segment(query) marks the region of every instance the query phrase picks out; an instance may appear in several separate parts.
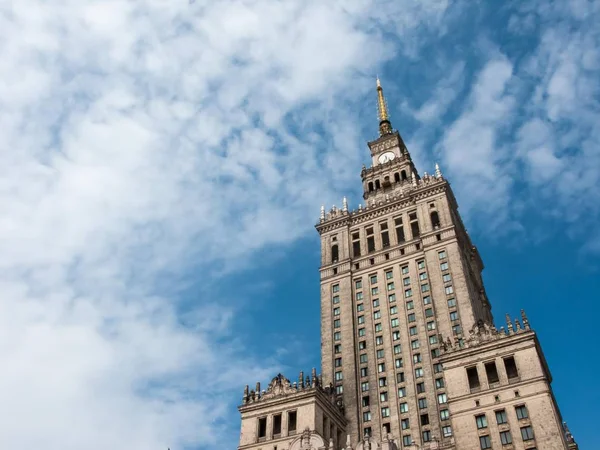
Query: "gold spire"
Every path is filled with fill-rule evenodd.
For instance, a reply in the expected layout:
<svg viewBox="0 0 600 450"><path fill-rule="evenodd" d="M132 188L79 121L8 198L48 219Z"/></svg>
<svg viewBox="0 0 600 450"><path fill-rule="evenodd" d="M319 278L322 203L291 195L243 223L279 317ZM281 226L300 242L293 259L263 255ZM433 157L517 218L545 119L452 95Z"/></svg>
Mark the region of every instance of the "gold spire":
<svg viewBox="0 0 600 450"><path fill-rule="evenodd" d="M377 76L378 110L379 126L381 136L388 134L392 132L391 124L389 120L389 115L386 101L383 92L380 80Z"/></svg>

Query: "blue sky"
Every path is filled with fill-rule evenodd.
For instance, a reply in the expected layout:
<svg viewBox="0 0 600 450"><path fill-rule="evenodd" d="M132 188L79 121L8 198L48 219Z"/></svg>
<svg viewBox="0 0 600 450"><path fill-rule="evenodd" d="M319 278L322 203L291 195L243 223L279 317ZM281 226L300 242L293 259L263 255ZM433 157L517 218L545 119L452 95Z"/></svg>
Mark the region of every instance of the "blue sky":
<svg viewBox="0 0 600 450"><path fill-rule="evenodd" d="M484 275L496 320L525 308L540 338L554 377L554 389L564 415L582 448L593 446L592 406L600 399L593 388L598 364L592 353L600 274L600 50L600 2L587 0L556 1L332 0L123 1L65 0L50 2L23 0L0 4L0 293L0 398L11 415L0 423L0 444L8 448L28 449L212 449L235 448L239 432L238 405L244 385L267 381L280 370L292 377L319 364L319 242L314 226L321 204L340 204L344 194L354 208L360 201L360 167L369 160L366 141L376 136L375 75L382 79L395 127L401 132L422 174L439 162L457 196L464 221L486 264Z"/></svg>

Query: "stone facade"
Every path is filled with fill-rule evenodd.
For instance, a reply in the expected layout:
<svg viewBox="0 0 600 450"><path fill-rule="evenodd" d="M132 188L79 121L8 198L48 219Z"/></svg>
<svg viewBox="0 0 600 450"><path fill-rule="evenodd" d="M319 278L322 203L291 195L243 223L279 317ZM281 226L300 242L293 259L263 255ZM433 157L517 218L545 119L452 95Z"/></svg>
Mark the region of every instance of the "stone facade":
<svg viewBox="0 0 600 450"><path fill-rule="evenodd" d="M258 419L265 416L268 431L271 417L295 406L305 389L287 386L288 393L275 402L245 391L242 415L240 449L283 450L297 448L374 449L394 448L457 449L501 448L506 449L576 449L574 439L563 427L550 385L551 378L538 342L525 317L516 332L511 323L506 332L496 330L482 278L483 263L462 222L451 187L436 164L433 174L419 174L399 133L391 127L382 88L377 86L380 121L380 138L368 143L372 160L372 166L361 171L364 204L351 211L345 198L340 208L323 209L316 227L321 239L321 375L312 374L319 388L333 400L307 410L303 426L322 440L313 445L306 439L299 444L298 436L257 436ZM472 389L467 373L473 375L473 366L480 373L492 376L497 372L498 380ZM496 411L502 407L506 411L507 423L494 422ZM516 408L523 405L529 416L516 419ZM335 424L335 434L321 423L322 417ZM506 367L519 374L517 379L507 377ZM335 415L343 412L343 422Z"/></svg>

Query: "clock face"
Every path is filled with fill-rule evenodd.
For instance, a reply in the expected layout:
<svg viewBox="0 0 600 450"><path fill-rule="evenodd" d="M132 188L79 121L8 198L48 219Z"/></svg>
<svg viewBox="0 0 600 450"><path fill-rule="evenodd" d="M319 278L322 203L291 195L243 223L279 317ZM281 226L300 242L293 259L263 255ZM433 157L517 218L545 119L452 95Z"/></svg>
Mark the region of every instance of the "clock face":
<svg viewBox="0 0 600 450"><path fill-rule="evenodd" d="M390 161L394 159L395 158L395 154L393 152L389 152L389 151L380 155L378 159L379 163L382 164Z"/></svg>

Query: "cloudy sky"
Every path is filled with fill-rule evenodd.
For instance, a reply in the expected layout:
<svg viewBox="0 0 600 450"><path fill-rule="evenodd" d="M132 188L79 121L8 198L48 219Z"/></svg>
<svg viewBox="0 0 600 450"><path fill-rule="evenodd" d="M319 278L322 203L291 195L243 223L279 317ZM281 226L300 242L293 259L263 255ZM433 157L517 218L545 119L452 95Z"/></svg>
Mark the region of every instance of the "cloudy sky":
<svg viewBox="0 0 600 450"><path fill-rule="evenodd" d="M281 369L291 377L319 363L318 239L313 227L321 204L340 204L344 194L355 208L360 200L359 168L369 159L365 141L377 135L374 78L380 75L390 104L393 125L400 130L421 171L431 171L437 160L455 189L465 221L486 262L485 278L497 321L525 306L543 342L561 409L582 447L591 446L597 390L590 390L600 364L588 358L595 346L594 315L600 314L600 128L600 2L596 0L526 0L495 2L467 0L130 0L0 0L0 403L0 446L17 450L220 449L236 447L240 427L236 408L244 385L267 380Z"/></svg>

